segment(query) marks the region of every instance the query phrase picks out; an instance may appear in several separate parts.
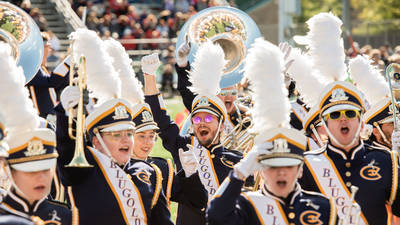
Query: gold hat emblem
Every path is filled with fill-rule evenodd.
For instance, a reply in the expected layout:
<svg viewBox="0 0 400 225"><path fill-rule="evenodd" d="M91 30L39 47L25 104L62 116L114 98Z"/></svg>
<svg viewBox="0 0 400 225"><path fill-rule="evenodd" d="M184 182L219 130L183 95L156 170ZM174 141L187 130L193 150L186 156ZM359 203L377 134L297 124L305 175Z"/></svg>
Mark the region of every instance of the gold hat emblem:
<svg viewBox="0 0 400 225"><path fill-rule="evenodd" d="M207 97L202 97L199 101L198 106L210 106L209 101Z"/></svg>
<svg viewBox="0 0 400 225"><path fill-rule="evenodd" d="M332 92L332 93L331 97L330 102L343 101L348 100L348 97L347 97L345 92L344 89L340 88L336 89L335 88Z"/></svg>
<svg viewBox="0 0 400 225"><path fill-rule="evenodd" d="M41 155L46 153L46 149L45 149L43 144L41 140L39 139L33 139L28 142L28 144L27 151L24 153L26 157L32 156Z"/></svg>
<svg viewBox="0 0 400 225"><path fill-rule="evenodd" d="M142 120L143 123L147 122L151 122L153 121L153 117L149 111L143 111L142 114L143 119Z"/></svg>
<svg viewBox="0 0 400 225"><path fill-rule="evenodd" d="M274 148L273 146L272 152L279 153L286 153L290 152L290 149L288 148L288 144L286 139L280 138L276 139L273 142Z"/></svg>
<svg viewBox="0 0 400 225"><path fill-rule="evenodd" d="M117 120L129 118L128 112L127 111L125 107L123 106L119 106L115 108L115 113L114 111L115 115L113 117L114 120Z"/></svg>

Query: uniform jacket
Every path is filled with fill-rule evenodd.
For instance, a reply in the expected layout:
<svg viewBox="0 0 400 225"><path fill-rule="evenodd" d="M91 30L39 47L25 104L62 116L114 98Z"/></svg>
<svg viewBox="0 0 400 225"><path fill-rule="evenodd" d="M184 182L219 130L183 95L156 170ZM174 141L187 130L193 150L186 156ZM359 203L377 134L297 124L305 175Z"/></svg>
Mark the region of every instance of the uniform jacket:
<svg viewBox="0 0 400 225"><path fill-rule="evenodd" d="M44 198L38 201L31 205L25 199L19 195L14 191L10 191L1 204L0 213L2 215L15 215L23 217L27 216L29 217L33 216L37 216L47 224L52 225L78 225L78 216L76 207L72 212L67 205L57 202L48 200Z"/></svg>
<svg viewBox="0 0 400 225"><path fill-rule="evenodd" d="M300 180L301 187L307 190L322 192L315 180L329 179L332 175L324 167L318 168L326 171L322 177L315 178L310 169L310 160L314 157L322 154L326 156L330 163L334 165L335 174L339 174L343 184L349 192L352 185L357 186L359 189L355 196L355 200L359 204L368 224L386 224L388 215L386 211L385 204L391 205L393 214L400 217L400 199L398 185L398 174L399 170L398 165L398 158L396 153L388 151L382 148L378 148L370 145L365 145L361 140L360 144L355 147L348 153L341 149L333 146L330 142L325 146L318 150L305 153L305 164L303 176ZM339 210L345 204L340 197L337 199L337 188L328 186L329 190L328 196L336 197L336 203Z"/></svg>
<svg viewBox="0 0 400 225"><path fill-rule="evenodd" d="M207 210L207 222L211 225L221 225L225 224L234 225L260 225L265 224L278 225L277 219L273 217L279 212L274 212L272 206L267 205L266 210L261 209L262 206L251 200L250 196L255 196L260 199L263 204L268 200L272 200L281 208L280 213L287 224L336 224L336 209L333 199L332 201L318 193L303 191L298 184L295 190L285 199L277 197L272 194L264 188L256 192L249 192L245 193L240 191L244 182L234 177L232 172L225 182L227 182L226 186L220 195L218 194L211 200ZM270 218L270 223L263 221L261 213L265 213L267 218Z"/></svg>
<svg viewBox="0 0 400 225"><path fill-rule="evenodd" d="M61 178L63 185L68 186L68 192L70 199L71 205L76 205L80 211L80 225L107 225L116 224L121 225L126 224L119 203L114 194L92 152L85 148L85 155L87 160L94 167L88 168L67 168L64 166L70 162L74 153L74 141L69 138L68 133L68 119L61 107L57 107L57 148L59 155L57 164L61 173ZM162 179L161 172L146 162L133 159L122 168L131 178L140 194L147 219L147 224L156 225L167 225L172 223L164 194L162 190ZM123 182L119 188L125 189Z"/></svg>
<svg viewBox="0 0 400 225"><path fill-rule="evenodd" d="M165 107L160 95L153 95L151 96L145 96L145 101L150 105L154 119L160 129L159 130L159 135L162 140L164 148L168 150L172 155L178 170L182 170L178 151L180 148L187 149L186 144L193 144L193 136L187 135L182 137L179 133L179 128L170 118L167 114ZM242 157L241 153L225 149L222 145L214 145L207 149L211 154L213 166L219 182L222 182L232 169L234 164L240 161ZM189 208L184 205L179 205L177 224L205 224L204 211Z"/></svg>

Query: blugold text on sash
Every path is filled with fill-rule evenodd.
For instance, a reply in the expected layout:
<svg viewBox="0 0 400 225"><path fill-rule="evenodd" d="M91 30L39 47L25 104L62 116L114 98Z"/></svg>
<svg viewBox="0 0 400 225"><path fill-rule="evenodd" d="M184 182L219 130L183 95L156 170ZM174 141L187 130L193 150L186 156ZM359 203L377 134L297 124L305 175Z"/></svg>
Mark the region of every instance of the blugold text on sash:
<svg viewBox="0 0 400 225"><path fill-rule="evenodd" d="M210 169L206 162L207 158L207 153L205 153L206 150L200 146L199 147L199 151L200 149L198 156L199 162L200 176L206 180L206 182L202 184L207 185L209 191L209 195L211 195L211 196L215 194L217 187L214 187L211 174L210 173L211 167Z"/></svg>

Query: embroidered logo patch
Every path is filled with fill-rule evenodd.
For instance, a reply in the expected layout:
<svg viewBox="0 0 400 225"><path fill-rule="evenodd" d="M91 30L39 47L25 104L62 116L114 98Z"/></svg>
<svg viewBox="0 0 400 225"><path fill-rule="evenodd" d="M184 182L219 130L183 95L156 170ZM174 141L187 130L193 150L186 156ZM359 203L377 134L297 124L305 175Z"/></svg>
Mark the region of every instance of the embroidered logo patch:
<svg viewBox="0 0 400 225"><path fill-rule="evenodd" d="M207 97L203 97L199 100L198 105L199 106L210 106L209 101Z"/></svg>
<svg viewBox="0 0 400 225"><path fill-rule="evenodd" d="M306 225L319 225L323 224L321 220L319 219L321 215L319 212L311 210L307 210L300 214L300 220L301 224Z"/></svg>
<svg viewBox="0 0 400 225"><path fill-rule="evenodd" d="M113 117L114 120L125 119L129 117L128 113L125 107L123 106L119 106L115 108L115 115Z"/></svg>
<svg viewBox="0 0 400 225"><path fill-rule="evenodd" d="M234 164L233 162L224 158L219 159L221 160L222 164L230 168L233 168Z"/></svg>
<svg viewBox="0 0 400 225"><path fill-rule="evenodd" d="M150 179L151 173L147 171L143 170L141 170L134 174L139 180L149 185L151 184Z"/></svg>
<svg viewBox="0 0 400 225"><path fill-rule="evenodd" d="M360 171L360 173L361 177L367 180L373 180L371 181L379 180L381 177L380 173L379 175L380 168L377 166L375 166L370 164L368 165L363 167Z"/></svg>
<svg viewBox="0 0 400 225"><path fill-rule="evenodd" d="M142 114L143 119L142 120L143 123L148 122L149 122L153 121L153 117L149 111L143 111Z"/></svg>

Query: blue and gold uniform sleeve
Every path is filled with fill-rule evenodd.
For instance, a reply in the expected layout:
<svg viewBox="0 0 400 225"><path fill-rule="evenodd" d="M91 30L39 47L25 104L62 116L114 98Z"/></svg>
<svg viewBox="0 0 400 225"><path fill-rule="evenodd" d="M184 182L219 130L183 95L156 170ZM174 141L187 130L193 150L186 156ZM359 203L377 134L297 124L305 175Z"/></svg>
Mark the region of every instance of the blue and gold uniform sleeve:
<svg viewBox="0 0 400 225"><path fill-rule="evenodd" d="M298 180L298 182L303 190L310 191L312 191L320 193L322 191L320 191L316 182L308 166L310 165L306 161L303 167L303 173L302 177Z"/></svg>
<svg viewBox="0 0 400 225"><path fill-rule="evenodd" d="M167 113L165 105L160 94L156 95L145 96L145 102L149 104L155 121L159 128L159 135L162 140L162 143L165 149L167 149L171 154L177 167L178 172L182 167L180 161L178 152L179 148L187 149L186 145L192 142L191 141L190 137L180 136L179 131L179 127L172 121Z"/></svg>
<svg viewBox="0 0 400 225"><path fill-rule="evenodd" d="M399 166L399 159L398 154L395 150L391 152L392 164L392 172L393 170L392 179L392 186L390 192L388 203L391 207L392 211L392 214L397 217L400 217L400 200L399 175L400 171Z"/></svg>
<svg viewBox="0 0 400 225"><path fill-rule="evenodd" d="M189 76L188 72L190 69L190 64L188 63L189 64L185 67L180 67L176 64L175 63L175 68L178 76L177 89L179 92L182 98L184 104L187 110L191 111L191 108L192 102L195 97L194 93L187 88L193 84L189 81Z"/></svg>
<svg viewBox="0 0 400 225"><path fill-rule="evenodd" d="M248 214L246 209L243 204L243 198L241 202L241 189L244 183L245 182L234 177L232 170L229 175L220 186L212 200L209 203L206 213L206 219L209 225L215 225L224 224L237 225L241 225L250 224L248 220Z"/></svg>
<svg viewBox="0 0 400 225"><path fill-rule="evenodd" d="M68 56L65 60L58 65L51 74L47 74L49 73L43 69L40 69L38 72L28 84L34 86L38 87L55 88L56 90L60 90L66 87L69 83L69 66L70 56Z"/></svg>

